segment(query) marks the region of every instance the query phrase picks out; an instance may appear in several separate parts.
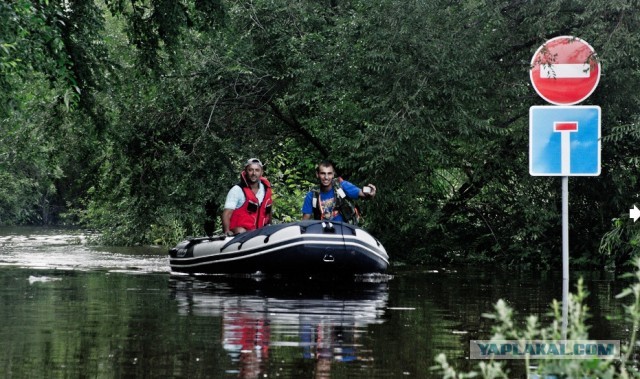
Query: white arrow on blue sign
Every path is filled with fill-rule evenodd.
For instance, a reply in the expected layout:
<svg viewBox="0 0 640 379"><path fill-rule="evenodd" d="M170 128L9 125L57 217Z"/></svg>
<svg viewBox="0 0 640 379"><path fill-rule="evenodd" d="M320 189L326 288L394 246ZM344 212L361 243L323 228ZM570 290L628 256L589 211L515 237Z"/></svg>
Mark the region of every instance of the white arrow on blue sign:
<svg viewBox="0 0 640 379"><path fill-rule="evenodd" d="M529 168L531 176L600 176L601 166L600 162L601 112L600 106L532 106L530 110L530 129Z"/></svg>

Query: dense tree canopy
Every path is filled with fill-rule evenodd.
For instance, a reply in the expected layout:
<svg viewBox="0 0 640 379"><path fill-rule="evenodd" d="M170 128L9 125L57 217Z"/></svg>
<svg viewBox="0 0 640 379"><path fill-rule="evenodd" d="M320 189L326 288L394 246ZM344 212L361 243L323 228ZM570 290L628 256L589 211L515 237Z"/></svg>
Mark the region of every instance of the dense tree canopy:
<svg viewBox="0 0 640 379"><path fill-rule="evenodd" d="M560 183L558 178L531 177L528 173L528 107L545 104L530 86L528 72L532 55L543 42L558 35L573 35L588 41L596 50L604 71L598 88L585 103L603 107L602 176L570 179L571 257L582 263L616 262L632 253L637 231L624 215L637 199L639 118L640 50L640 5L634 1L482 1L331 0L323 1L255 0L118 0L36 1L18 0L0 4L0 16L7 21L0 26L0 178L0 223L79 223L103 230L106 243L170 243L189 234L203 234L202 224L216 220L226 192L237 179L240 162L252 155L262 158L276 194L276 215L279 222L298 219L303 195L312 184L314 162L325 157L335 160L340 174L358 184L376 183L380 191L375 201L361 204L368 229L382 240L396 259L422 262L488 260L509 264L546 266L558 260L560 240Z"/></svg>

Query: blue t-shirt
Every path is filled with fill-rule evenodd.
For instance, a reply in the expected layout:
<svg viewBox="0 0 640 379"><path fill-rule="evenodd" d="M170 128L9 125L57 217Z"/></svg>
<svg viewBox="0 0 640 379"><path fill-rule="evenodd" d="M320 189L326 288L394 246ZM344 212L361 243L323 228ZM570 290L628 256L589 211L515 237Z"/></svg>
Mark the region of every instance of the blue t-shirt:
<svg viewBox="0 0 640 379"><path fill-rule="evenodd" d="M333 187L327 192L320 192L320 209L322 209L323 219L339 221L343 221L341 215L339 214L332 218L333 210L336 203L334 189ZM358 199L360 191L360 188L347 181L343 181L340 185L348 198L354 199ZM306 196L302 208L302 214L311 214L313 217L313 203L314 193L313 191L309 191Z"/></svg>

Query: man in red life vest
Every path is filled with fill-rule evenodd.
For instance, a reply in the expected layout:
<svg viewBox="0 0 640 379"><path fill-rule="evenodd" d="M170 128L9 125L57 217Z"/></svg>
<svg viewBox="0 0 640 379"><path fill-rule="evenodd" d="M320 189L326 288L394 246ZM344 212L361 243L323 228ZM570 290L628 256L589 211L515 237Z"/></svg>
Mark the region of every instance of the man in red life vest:
<svg viewBox="0 0 640 379"><path fill-rule="evenodd" d="M245 163L245 167L240 176L240 181L230 189L227 195L222 216L223 233L232 235L260 228L271 223L272 202L271 193L271 187L269 182L266 178L262 177L263 171L263 166L260 160L256 158L251 158Z"/></svg>

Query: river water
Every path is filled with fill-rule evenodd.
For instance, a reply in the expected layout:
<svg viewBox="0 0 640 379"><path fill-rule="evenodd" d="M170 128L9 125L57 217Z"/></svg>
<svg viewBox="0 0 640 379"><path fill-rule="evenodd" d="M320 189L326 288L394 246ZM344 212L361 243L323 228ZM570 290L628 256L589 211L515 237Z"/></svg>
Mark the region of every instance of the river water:
<svg viewBox="0 0 640 379"><path fill-rule="evenodd" d="M491 338L492 321L480 316L492 310L496 300L503 298L523 317L534 313L545 319L552 299L561 297L561 274L554 272L497 272L493 267L451 268L394 267L390 275L335 281L176 275L170 272L166 248L107 248L86 246L86 236L77 230L28 228L0 228L0 374L7 378L48 377L126 378L130 377L195 378L419 378L438 377L431 369L436 355L444 352L452 365L467 371L479 362L469 359L469 340ZM572 277L584 276L589 295L591 338L625 341L631 333L622 319L609 320L606 315L623 315L622 302L614 298L625 286L613 273L572 273ZM514 378L521 370L520 361L510 362Z"/></svg>

